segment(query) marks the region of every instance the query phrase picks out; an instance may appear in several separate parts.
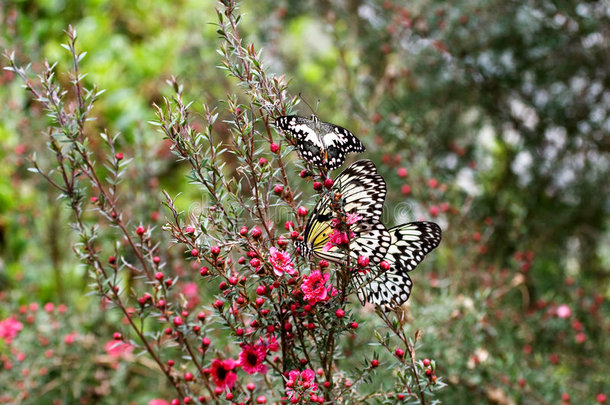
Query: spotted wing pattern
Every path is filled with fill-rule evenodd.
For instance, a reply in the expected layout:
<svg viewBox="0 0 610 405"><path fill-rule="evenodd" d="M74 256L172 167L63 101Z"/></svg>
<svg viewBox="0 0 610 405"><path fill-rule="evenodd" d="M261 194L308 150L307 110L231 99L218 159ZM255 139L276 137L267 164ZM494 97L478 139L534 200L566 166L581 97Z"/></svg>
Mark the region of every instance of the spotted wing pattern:
<svg viewBox="0 0 610 405"><path fill-rule="evenodd" d="M424 259L425 255L438 246L441 240L441 229L437 224L430 222L412 222L389 229L391 244L384 259L391 265L390 269L385 271L379 268L366 274L356 274L355 281L362 287L358 289L358 297L362 303L369 302L388 310L399 306L408 300L413 283L407 273L413 269Z"/></svg>
<svg viewBox="0 0 610 405"><path fill-rule="evenodd" d="M357 260L359 256L364 256L369 257L370 262L374 264L380 263L386 254L390 244L391 238L389 233L385 226L380 222L367 220L362 220L356 224L352 225L351 229L355 236L350 240L349 246L350 256ZM337 263L343 263L345 260L345 251L334 246L329 249L324 249L329 240L329 232L320 235L314 239L311 245L311 253L317 258Z"/></svg>
<svg viewBox="0 0 610 405"><path fill-rule="evenodd" d="M331 223L335 215L331 205L336 195L340 197L341 208L344 213L357 216L358 220L353 223L350 228L354 235L349 246L351 255L356 258L360 255L367 256L372 263L379 263L386 254L390 241L390 236L384 225L379 222L386 194L386 186L384 180L377 172L375 165L369 160L361 160L352 164L336 178L330 191L321 197L310 215L304 234L304 241L296 246L306 258L311 254L318 258L336 262L343 262L346 256L341 249L334 247L327 250L326 246L329 241L329 236L333 231Z"/></svg>
<svg viewBox="0 0 610 405"><path fill-rule="evenodd" d="M344 163L347 153L357 153L364 152L365 148L362 142L348 130L344 128L333 124L320 121L314 114L309 118L292 115L288 116L281 116L276 119L276 126L280 129L289 133L296 138L297 148L301 156L316 167L325 167L330 170L337 168Z"/></svg>
<svg viewBox="0 0 610 405"><path fill-rule="evenodd" d="M387 192L386 184L382 176L377 173L377 169L375 165L372 161L364 159L353 163L335 178L331 192L324 194L314 208L314 212L321 214L332 214L331 203L335 194L339 193L341 197L342 210L347 214L356 214L361 216L365 219L379 220L382 214L383 206Z"/></svg>

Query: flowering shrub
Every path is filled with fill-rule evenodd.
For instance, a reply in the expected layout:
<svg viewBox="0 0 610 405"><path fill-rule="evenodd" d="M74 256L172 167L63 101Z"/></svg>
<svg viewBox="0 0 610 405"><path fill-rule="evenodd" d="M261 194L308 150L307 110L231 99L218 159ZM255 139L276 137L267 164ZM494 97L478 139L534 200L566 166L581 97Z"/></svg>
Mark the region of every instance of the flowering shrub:
<svg viewBox="0 0 610 405"><path fill-rule="evenodd" d="M42 306L34 302L14 308L3 308L13 315L0 321L0 384L3 388L0 394L0 404L27 403L40 403L41 399L52 399L56 403L69 402L76 398L82 403L94 403L109 398L127 402L130 395L117 383L127 375L137 373L154 380L156 376L147 359L136 357L134 345L119 338L104 340L103 332L109 332L109 325L101 318L93 320L84 318L63 304L55 305L49 302ZM144 389L145 381L134 380L129 383L136 389Z"/></svg>
<svg viewBox="0 0 610 405"><path fill-rule="evenodd" d="M321 260L316 264L300 257L293 245L303 230L309 202L298 190L310 182L319 195L334 184L323 171L319 176L308 162L297 162L290 154L295 140L278 135L271 124L273 117L291 110L298 100L287 96L285 79L268 74L254 46L243 42L238 29L239 19L234 2L227 1L217 15L223 68L247 89L243 100L232 94L226 101L227 111L222 114L228 132L221 138L217 128L221 114L205 103L202 127L194 125L189 103L183 100L182 87L174 78L168 82L176 93L155 108L157 119L154 123L169 141L175 157L191 166L190 182L204 194L206 206L189 214L179 210L175 198L164 192L169 221L162 227L172 240L165 246L159 229L144 223L131 212L124 176L133 161L120 147L120 137L104 131L97 137L87 131L88 118L102 92L85 86L78 65L85 55L76 50L76 30L69 28L67 46L73 61L70 92L56 81L55 67L47 64L37 84L29 79L27 70L17 66L10 53L11 70L21 77L52 120L47 142L56 159L56 169L47 171L34 159L32 168L60 192L73 211L74 227L80 238L74 250L91 271L94 289L105 304L123 313L126 327L117 329L104 349L111 358L133 361L134 352L144 353L166 377L176 392L170 404L213 402L222 398L240 403L285 400L291 403L360 402L370 399L394 401L398 398L424 404L443 383L416 359L415 345L420 333L411 338L402 324L387 314L378 313L390 333L376 334L379 351L386 351L383 372L396 378L394 385L375 380L380 353L361 353L359 358L340 367L338 363L343 356L337 346L360 329L347 299L354 288L345 276L330 277L344 268ZM363 218L351 213L344 224L335 219L328 249L346 246L355 235L342 229ZM170 245L180 245L190 270L175 273L168 259ZM99 164L89 144L102 142L108 152ZM368 259L360 256L358 265L368 267ZM195 283L203 284L203 293Z"/></svg>
<svg viewBox="0 0 610 405"><path fill-rule="evenodd" d="M52 68L54 89L23 70L42 102L30 101L17 72L3 69L0 79L0 316L12 341L0 338L0 390L3 402L109 403L166 404L216 398L217 402L299 401L321 396L370 403L421 402L416 385L448 384L432 398L451 404L492 403L607 403L609 291L607 152L603 141L607 130L607 48L604 2L448 2L441 3L362 0L358 4L260 1L242 4L238 30L223 28L226 66L219 71L218 26L201 24L215 19L213 2L114 2L110 5L84 0L76 8L42 0L9 3L0 14L2 48L15 49L15 67L33 61L31 71L47 73L41 55L59 63ZM353 292L337 285L337 265L304 261L293 249L320 195L330 188L338 170L325 179L301 162L271 120L295 109L284 82L310 102L319 100L319 118L345 125L366 144L365 158L373 160L389 186L383 222L389 224L431 217L443 227L443 244L414 275L409 309L399 314L406 330L395 336L395 319L356 302ZM79 29L78 47L89 55L77 59L79 77L69 76L75 60L59 46L61 30L70 23ZM56 169L57 150L75 194L58 205L56 190L40 175L29 173L31 158L58 185L63 186L62 171ZM172 142L144 122L153 118L152 102L160 106L165 119L155 119L156 128L179 131ZM333 342L331 381L318 357L327 341ZM60 96L61 118L47 117L50 92ZM283 332L274 307L287 305L290 330ZM87 109L94 83L107 90ZM55 301L56 330L42 305ZM352 237L341 220L333 241ZM310 281L317 303L310 304L302 288ZM161 84L170 73L180 76L180 83ZM416 377L407 343L414 343ZM102 186L90 180L89 160ZM368 270L364 256L356 268L361 275ZM245 160L234 158L236 138ZM87 265L77 264L72 246ZM58 303L65 303L68 313L60 314ZM77 143L65 137L78 131ZM81 83L80 98L73 82ZM267 221L258 219L257 206Z"/></svg>

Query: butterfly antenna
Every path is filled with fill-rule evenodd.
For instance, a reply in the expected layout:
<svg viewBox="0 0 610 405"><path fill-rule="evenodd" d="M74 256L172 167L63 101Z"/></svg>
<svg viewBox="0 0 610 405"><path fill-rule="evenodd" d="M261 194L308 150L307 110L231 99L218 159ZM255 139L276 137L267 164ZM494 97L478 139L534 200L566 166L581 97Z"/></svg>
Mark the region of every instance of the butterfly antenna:
<svg viewBox="0 0 610 405"><path fill-rule="evenodd" d="M309 103L305 100L300 92L299 93L298 95L301 100L308 106L311 111L313 115L317 115L316 114L317 107L316 110L314 110ZM317 105L319 105L319 101L320 101L319 99Z"/></svg>

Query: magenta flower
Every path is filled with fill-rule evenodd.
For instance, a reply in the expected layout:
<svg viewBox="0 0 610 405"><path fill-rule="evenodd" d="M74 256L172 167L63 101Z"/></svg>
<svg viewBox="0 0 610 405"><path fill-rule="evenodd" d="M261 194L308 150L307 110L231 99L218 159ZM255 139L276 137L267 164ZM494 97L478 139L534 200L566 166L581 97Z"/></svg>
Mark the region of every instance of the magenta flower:
<svg viewBox="0 0 610 405"><path fill-rule="evenodd" d="M289 398L293 398L297 394L296 391L303 392L309 390L310 393L316 392L318 387L315 381L315 374L313 370L309 369L306 369L301 372L297 370L293 370L289 372L286 392Z"/></svg>
<svg viewBox="0 0 610 405"><path fill-rule="evenodd" d="M272 334L268 334L267 339L267 347L269 351L273 352L277 352L279 349L279 344L276 337Z"/></svg>
<svg viewBox="0 0 610 405"><path fill-rule="evenodd" d="M192 282L188 282L182 285L182 293L187 302L187 309L193 309L199 304L200 300L199 296L198 287L196 283Z"/></svg>
<svg viewBox="0 0 610 405"><path fill-rule="evenodd" d="M271 352L277 352L279 349L279 344L277 339L274 334L269 333L264 337L260 337L258 343L260 345L264 345L267 350Z"/></svg>
<svg viewBox="0 0 610 405"><path fill-rule="evenodd" d="M72 332L70 333L65 335L64 338L64 342L69 345L70 344L74 343L78 336L78 332Z"/></svg>
<svg viewBox="0 0 610 405"><path fill-rule="evenodd" d="M350 234L344 231L340 231L335 228L329 236L329 240L323 248L323 251L326 252L333 248L335 246L346 246L349 244L350 240L354 238L354 233L350 231Z"/></svg>
<svg viewBox="0 0 610 405"><path fill-rule="evenodd" d="M108 354L113 357L123 357L130 353L134 350L134 346L129 343L121 341L114 340L110 340L105 344L105 349Z"/></svg>
<svg viewBox="0 0 610 405"><path fill-rule="evenodd" d="M319 270L315 270L317 271L312 272L309 276L305 277L301 288L304 294L304 298L312 305L327 298L329 291L329 286L326 286L326 283L329 279L329 274L327 273L322 274Z"/></svg>
<svg viewBox="0 0 610 405"><path fill-rule="evenodd" d="M246 345L242 346L242 350L239 356L239 363L244 371L249 374L260 373L265 374L268 370L267 366L263 363L267 354L267 347L263 344L258 344L254 345Z"/></svg>
<svg viewBox="0 0 610 405"><path fill-rule="evenodd" d="M0 322L0 339L5 340L7 344L10 344L14 338L16 338L18 334L23 328L23 324L14 317L10 317L6 319L1 321Z"/></svg>
<svg viewBox="0 0 610 405"><path fill-rule="evenodd" d="M279 277L285 272L291 275L297 274L297 270L294 267L290 255L286 252L278 249L274 247L271 247L269 260L273 267L274 273Z"/></svg>
<svg viewBox="0 0 610 405"><path fill-rule="evenodd" d="M237 380L237 375L233 371L239 364L232 359L221 360L219 359L214 359L211 364L210 371L214 384L218 387L231 389Z"/></svg>
<svg viewBox="0 0 610 405"><path fill-rule="evenodd" d="M351 225L356 223L362 219L363 217L360 215L356 213L351 213L347 215L347 221L348 225Z"/></svg>

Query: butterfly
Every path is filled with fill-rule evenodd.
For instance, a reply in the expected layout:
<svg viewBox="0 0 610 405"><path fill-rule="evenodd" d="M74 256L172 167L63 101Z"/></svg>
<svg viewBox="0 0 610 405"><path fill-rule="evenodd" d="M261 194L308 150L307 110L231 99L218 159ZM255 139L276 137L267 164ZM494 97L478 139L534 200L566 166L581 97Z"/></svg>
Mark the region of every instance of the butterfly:
<svg viewBox="0 0 610 405"><path fill-rule="evenodd" d="M371 270L365 274L354 271L353 280L357 287L357 294L361 302L370 302L386 310L400 306L408 300L411 292L412 282L408 274L424 259L425 255L438 246L441 240L441 229L437 224L430 222L413 222L397 226L388 230L380 221L384 202L387 191L385 181L377 172L375 165L369 160L361 160L352 164L336 178L330 192L322 196L311 213L306 226L303 241L297 241L296 246L302 256L308 258L312 256L337 263L345 262L345 251L330 243L331 235L335 230L332 225L339 211L347 215L349 225L350 216L358 218L348 226L353 235L349 242L350 256L356 259L360 256L368 256ZM379 264L385 260L390 266L386 271ZM338 209L333 209L333 204L338 204ZM335 196L340 196L339 200L335 202Z"/></svg>
<svg viewBox="0 0 610 405"><path fill-rule="evenodd" d="M354 273L354 280L360 285L356 292L361 303L369 302L387 310L400 306L407 301L410 295L413 283L408 274L423 260L426 255L440 244L441 238L441 229L436 223L428 222L413 222L390 228L391 241L384 260L390 265L390 269L384 270L379 267L365 274Z"/></svg>
<svg viewBox="0 0 610 405"><path fill-rule="evenodd" d="M282 130L287 132L296 138L297 149L302 157L316 167L325 167L330 170L337 168L344 163L347 153L360 153L365 151L365 147L361 141L347 129L330 123L320 121L317 116L312 114L310 118L292 115L278 117L275 122L277 127Z"/></svg>
<svg viewBox="0 0 610 405"><path fill-rule="evenodd" d="M297 241L296 246L301 255L307 258L311 256L341 264L346 260L344 251L337 246L330 243L332 234L337 231L333 226L333 222L337 220L337 210L345 215L351 235L348 245L351 256L357 260L359 256L367 256L372 263L376 264L382 261L390 245L390 235L387 229L379 220L381 215L386 194L386 187L385 182L377 170L373 162L369 160L361 160L354 163L344 170L335 180L332 187L328 193L322 196L312 211L306 225L303 241ZM341 197L335 202L335 196ZM333 204L338 208L333 210Z"/></svg>

